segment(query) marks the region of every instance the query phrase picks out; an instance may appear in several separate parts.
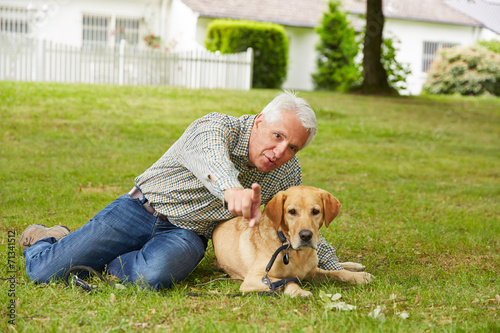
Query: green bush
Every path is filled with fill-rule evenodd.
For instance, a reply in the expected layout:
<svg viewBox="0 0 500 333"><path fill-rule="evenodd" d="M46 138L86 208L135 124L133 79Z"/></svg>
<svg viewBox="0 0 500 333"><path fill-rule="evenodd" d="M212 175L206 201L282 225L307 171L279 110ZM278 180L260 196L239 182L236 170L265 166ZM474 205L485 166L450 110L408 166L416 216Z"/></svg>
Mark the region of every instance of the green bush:
<svg viewBox="0 0 500 333"><path fill-rule="evenodd" d="M286 77L287 72L288 50L288 41L283 26L275 24L241 20L225 20L221 19L212 21L208 26L205 44L206 48L211 51L219 51L222 53L229 53L244 52L250 47L254 50L253 84L253 88L280 88Z"/></svg>
<svg viewBox="0 0 500 333"><path fill-rule="evenodd" d="M411 70L409 64L405 64L401 63L396 60L396 55L399 50L398 46L400 42L396 37L390 38L384 38L382 45L382 51L381 60L382 64L386 71L388 79L388 85L398 91L407 90L407 84L406 82L407 76L411 74Z"/></svg>
<svg viewBox="0 0 500 333"><path fill-rule="evenodd" d="M476 45L475 46L446 48L441 50L438 57L433 62L429 70L427 80L423 87L423 92L434 94L450 94L459 93L462 95L477 95L488 94L500 96L500 55L493 52L482 46Z"/></svg>
<svg viewBox="0 0 500 333"><path fill-rule="evenodd" d="M317 65L318 71L312 76L317 90L336 90L345 91L354 90L362 84L363 78L363 68L362 63L357 64L355 60L357 54L362 52L364 33L360 34L356 39L355 31L351 26L345 14L340 10L341 6L339 0L330 0L328 4L328 9L323 15L321 24L316 30L320 37L320 41L316 47L318 52ZM396 59L399 41L395 38L384 38L382 46L381 62L387 73L389 85L398 91L407 89L406 78L411 72L409 65L400 63Z"/></svg>
<svg viewBox="0 0 500 333"><path fill-rule="evenodd" d="M485 47L489 50L498 54L500 54L500 41L496 40L491 40L487 41L480 41L478 44L481 46Z"/></svg>
<svg viewBox="0 0 500 333"><path fill-rule="evenodd" d="M358 52L359 47L355 39L355 30L351 26L345 15L341 10L341 5L339 0L331 0L328 4L328 10L323 13L323 17L320 25L316 30L319 35L320 40L316 47L318 54L316 62L317 64L317 72L312 75L316 89L321 90L336 90L345 91L349 90L355 81L359 79L358 69L355 64L354 59Z"/></svg>

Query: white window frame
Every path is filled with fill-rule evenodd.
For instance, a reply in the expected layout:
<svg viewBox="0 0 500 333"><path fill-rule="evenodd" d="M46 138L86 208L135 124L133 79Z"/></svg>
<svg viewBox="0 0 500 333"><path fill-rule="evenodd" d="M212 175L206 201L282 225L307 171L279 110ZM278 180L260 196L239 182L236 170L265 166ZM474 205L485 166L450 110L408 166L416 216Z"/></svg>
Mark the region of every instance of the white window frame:
<svg viewBox="0 0 500 333"><path fill-rule="evenodd" d="M115 23L114 33L115 45L121 44L120 43L123 38L129 45L138 46L141 39L140 33L141 31L141 19L137 18L123 17L115 17L114 23Z"/></svg>
<svg viewBox="0 0 500 333"><path fill-rule="evenodd" d="M114 15L84 13L82 16L82 44L84 48L101 48L119 45L122 39L126 40L128 45L139 46L141 39L142 19L135 17L118 16Z"/></svg>
<svg viewBox="0 0 500 333"><path fill-rule="evenodd" d="M82 19L82 43L83 47L88 48L100 48L107 47L109 43L111 28L111 23L112 19L110 15L83 14Z"/></svg>
<svg viewBox="0 0 500 333"><path fill-rule="evenodd" d="M437 52L443 48L450 48L459 45L458 43L448 42L443 42L423 41L422 64L422 72L427 72L429 69L431 64L434 60L436 58Z"/></svg>
<svg viewBox="0 0 500 333"><path fill-rule="evenodd" d="M27 35L31 34L31 20L32 13L26 8L20 7L16 7L0 5L0 33L9 33Z"/></svg>

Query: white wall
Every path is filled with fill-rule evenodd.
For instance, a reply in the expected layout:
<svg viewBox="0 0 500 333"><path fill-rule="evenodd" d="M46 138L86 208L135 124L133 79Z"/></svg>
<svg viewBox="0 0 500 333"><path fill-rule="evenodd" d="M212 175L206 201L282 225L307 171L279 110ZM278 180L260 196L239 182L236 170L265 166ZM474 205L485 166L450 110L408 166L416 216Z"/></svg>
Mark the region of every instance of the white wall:
<svg viewBox="0 0 500 333"><path fill-rule="evenodd" d="M168 42L174 45L176 50L189 50L204 47L203 41L199 42L198 30L198 15L195 13L180 0L171 0L171 6L168 11L167 36Z"/></svg>
<svg viewBox="0 0 500 333"><path fill-rule="evenodd" d="M285 29L289 42L289 47L288 70L286 80L283 85L283 89L310 90L314 90L314 85L311 75L316 71L316 54L315 47L319 40L319 36L311 28L285 27Z"/></svg>

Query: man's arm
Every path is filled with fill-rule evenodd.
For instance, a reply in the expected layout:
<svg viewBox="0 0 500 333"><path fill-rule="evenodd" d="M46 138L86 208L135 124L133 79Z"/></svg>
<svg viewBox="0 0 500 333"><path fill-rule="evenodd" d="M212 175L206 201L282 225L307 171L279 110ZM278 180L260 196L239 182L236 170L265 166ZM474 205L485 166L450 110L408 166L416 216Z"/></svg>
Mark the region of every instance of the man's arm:
<svg viewBox="0 0 500 333"><path fill-rule="evenodd" d="M230 146L236 129L230 121L225 119L223 115L213 115L211 114L190 125L181 138L182 144L176 150L176 158L188 169L192 172L195 177L215 196L224 201L224 191L231 188L243 188L238 179L239 172L236 169L230 159L229 154Z"/></svg>
<svg viewBox="0 0 500 333"><path fill-rule="evenodd" d="M332 246L328 244L325 238L321 236L320 240L318 244L317 254L319 260L318 267L325 270L343 270L344 268L339 264L339 260L336 254L336 250Z"/></svg>

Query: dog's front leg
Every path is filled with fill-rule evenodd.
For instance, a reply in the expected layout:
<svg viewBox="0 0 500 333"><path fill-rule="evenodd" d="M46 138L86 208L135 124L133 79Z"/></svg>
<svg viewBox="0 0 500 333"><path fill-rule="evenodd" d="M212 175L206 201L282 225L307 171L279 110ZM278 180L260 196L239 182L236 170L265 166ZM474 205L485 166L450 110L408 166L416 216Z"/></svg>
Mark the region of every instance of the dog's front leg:
<svg viewBox="0 0 500 333"><path fill-rule="evenodd" d="M258 291L260 292L265 291L269 291L269 285L262 282L262 278L265 274L260 275L256 275L252 274L254 275L247 275L244 280L240 287L240 291L243 293L250 292L254 292Z"/></svg>
<svg viewBox="0 0 500 333"><path fill-rule="evenodd" d="M293 282L290 282L285 285L284 290L284 294L289 295L293 298L296 297L312 297L312 293L309 291L302 289L297 283Z"/></svg>
<svg viewBox="0 0 500 333"><path fill-rule="evenodd" d="M346 270L329 271L317 268L311 277L315 280L327 280L332 278L338 281L347 282L353 284L357 284L357 285L369 283L375 279L374 275L364 272L354 272Z"/></svg>

